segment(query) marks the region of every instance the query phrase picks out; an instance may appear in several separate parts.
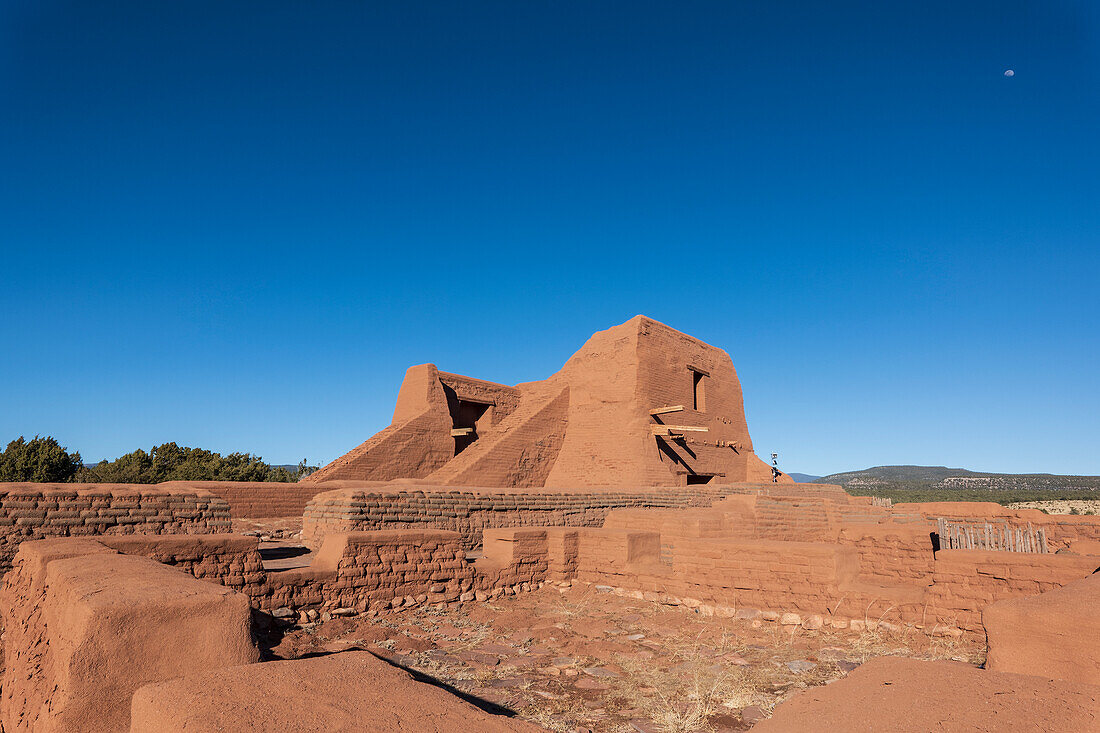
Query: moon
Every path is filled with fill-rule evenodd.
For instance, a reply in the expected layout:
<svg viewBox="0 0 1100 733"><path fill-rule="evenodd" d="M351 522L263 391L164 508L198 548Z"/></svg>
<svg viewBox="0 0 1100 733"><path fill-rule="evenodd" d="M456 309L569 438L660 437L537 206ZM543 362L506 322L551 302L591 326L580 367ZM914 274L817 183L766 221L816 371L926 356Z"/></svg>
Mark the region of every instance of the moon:
<svg viewBox="0 0 1100 733"><path fill-rule="evenodd" d="M1007 70L1003 72L1005 77L1012 77L1016 74L1015 73L1013 69L1007 69Z"/></svg>

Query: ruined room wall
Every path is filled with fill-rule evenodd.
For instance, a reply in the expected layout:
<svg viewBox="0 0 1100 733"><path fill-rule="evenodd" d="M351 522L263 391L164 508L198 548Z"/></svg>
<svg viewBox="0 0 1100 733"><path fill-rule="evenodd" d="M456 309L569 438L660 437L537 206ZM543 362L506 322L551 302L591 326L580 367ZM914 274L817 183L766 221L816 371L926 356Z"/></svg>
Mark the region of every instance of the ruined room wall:
<svg viewBox="0 0 1100 733"><path fill-rule="evenodd" d="M917 526L888 523L881 525L852 524L841 529L838 539L840 545L854 548L859 558L862 578L885 583L904 582L926 584L931 582L934 570L935 558L929 526L922 524Z"/></svg>
<svg viewBox="0 0 1100 733"><path fill-rule="evenodd" d="M858 562L854 552L833 545L799 542L713 540L681 538L674 545L671 566L643 579L641 590L667 593L728 607L781 611L800 611L823 613L837 602L839 588L858 573Z"/></svg>
<svg viewBox="0 0 1100 733"><path fill-rule="evenodd" d="M691 607L725 608L728 612L751 609L755 613L801 611L825 615L842 600L842 588L858 576L858 560L853 550L828 544L747 540L675 538L670 556L662 546L665 540L655 532L582 528L565 532L577 534L576 560L566 564L551 554L550 567L573 564L577 581L628 589L647 600ZM551 572L550 580L560 579Z"/></svg>
<svg viewBox="0 0 1100 733"><path fill-rule="evenodd" d="M208 491L225 500L229 505L231 517L235 519L250 518L299 517L310 499L325 488L314 484L274 482L219 482L212 481L190 482L177 481L158 484L159 487L171 490L180 489L200 489Z"/></svg>
<svg viewBox="0 0 1100 733"><path fill-rule="evenodd" d="M1100 633L1096 633L1095 615L1100 606L1100 574L1093 574L1041 595L1003 600L988 606L982 611L982 622L987 634L988 652L985 668L990 670L1068 680L1100 686Z"/></svg>
<svg viewBox="0 0 1100 733"><path fill-rule="evenodd" d="M4 618L5 669L0 700L0 720L6 730L79 731L128 731L131 694L140 686L194 672L258 661L259 655L251 641L249 600L239 593L181 574L149 559L119 554L92 539L59 538L26 543L20 550L13 571L6 575L0 604Z"/></svg>
<svg viewBox="0 0 1100 733"><path fill-rule="evenodd" d="M103 536L94 538L103 545L123 554L141 556L183 571L199 579L211 581L241 592L253 599L263 597L267 578L258 549L259 541L256 536L221 535L165 535L153 536L141 535Z"/></svg>
<svg viewBox="0 0 1100 733"><path fill-rule="evenodd" d="M268 611L286 607L297 612L311 610L344 613L382 613L427 605L454 604L532 590L545 580L547 569L546 530L507 528L493 531L493 540L510 548L506 556L500 552L471 564L466 557L461 536L451 531L415 529L344 533L327 536L311 567L268 574L265 584L253 598L255 607Z"/></svg>
<svg viewBox="0 0 1100 733"><path fill-rule="evenodd" d="M994 602L1010 598L1038 595L1083 578L1100 568L1100 557L1063 554L1038 554L996 551L968 550L943 550L936 553L932 585L927 593L929 618L975 633L983 633L981 610Z"/></svg>
<svg viewBox="0 0 1100 733"><path fill-rule="evenodd" d="M439 531L393 530L377 532L330 535L319 550L311 567L270 574L262 597L258 599L259 607L266 610L281 608L301 609L305 608L352 609L358 612L439 602L458 601L462 593L473 590L475 570L467 563L458 533Z"/></svg>
<svg viewBox="0 0 1100 733"><path fill-rule="evenodd" d="M879 621L913 623L928 629L956 629L980 635L982 608L999 599L1040 594L1084 577L1100 567L1100 556L950 550L937 552L930 569L926 550L919 547L920 529L887 525L852 532L842 544L684 536L683 524L676 530L682 534L670 538L651 531L617 528L550 529L550 580L572 579L626 589L642 597L675 605L704 606L732 611L817 614L829 621L837 617L844 625ZM658 559L627 560L622 540L627 535L652 537L659 547ZM632 512L613 515L616 525L633 524ZM896 556L893 548L903 548Z"/></svg>
<svg viewBox="0 0 1100 733"><path fill-rule="evenodd" d="M346 609L382 611L435 603L452 603L495 594L525 590L545 579L547 550L546 530L519 528L491 530L496 541L517 549L507 558L498 555L476 565L467 560L460 534L439 530L411 529L330 534L324 541L310 567L271 572L264 571L256 537L233 535L189 536L105 536L87 540L92 548L148 558L201 579L222 585L246 595L254 608L268 612L279 608L332 610Z"/></svg>
<svg viewBox="0 0 1100 733"><path fill-rule="evenodd" d="M203 489L144 485L0 483L0 574L8 570L21 542L48 537L83 536L109 534L202 534L230 532L230 509L226 501Z"/></svg>
<svg viewBox="0 0 1100 733"><path fill-rule="evenodd" d="M467 548L481 544L481 531L486 528L529 526L600 526L611 509L631 507L674 507L707 506L722 497L755 489L746 487L700 486L663 488L554 490L542 488L523 492L502 490L397 485L365 489L342 489L319 494L308 504L303 517L302 541L316 545L327 533L403 528L435 528L460 532Z"/></svg>

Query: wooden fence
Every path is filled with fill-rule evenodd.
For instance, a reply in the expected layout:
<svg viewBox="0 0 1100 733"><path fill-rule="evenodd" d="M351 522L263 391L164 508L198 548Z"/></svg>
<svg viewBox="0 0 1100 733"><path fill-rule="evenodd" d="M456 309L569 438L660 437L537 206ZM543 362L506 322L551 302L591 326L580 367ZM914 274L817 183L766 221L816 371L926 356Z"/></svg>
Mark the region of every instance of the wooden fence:
<svg viewBox="0 0 1100 733"><path fill-rule="evenodd" d="M1050 552L1047 543L1045 528L1034 529L1029 521L1025 527L1011 525L1007 523L998 526L988 523L971 523L950 521L943 518L938 518L938 530L940 549L976 549L1002 551L1045 554Z"/></svg>

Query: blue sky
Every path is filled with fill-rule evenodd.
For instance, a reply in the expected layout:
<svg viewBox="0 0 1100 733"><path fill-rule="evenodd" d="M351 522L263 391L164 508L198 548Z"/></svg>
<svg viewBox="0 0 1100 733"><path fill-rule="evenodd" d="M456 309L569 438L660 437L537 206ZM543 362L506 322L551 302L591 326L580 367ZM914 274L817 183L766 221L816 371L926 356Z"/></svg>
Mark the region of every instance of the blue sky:
<svg viewBox="0 0 1100 733"><path fill-rule="evenodd" d="M275 463L328 462L388 423L403 370L415 362L510 384L553 374L590 333L643 313L728 350L742 379L750 430L759 453L777 451L786 470L823 473L894 463L943 464L986 470L1100 474L1100 134L1100 12L1092 2L769 3L691 2L102 3L0 0L0 440L48 433L92 461L165 442L258 454Z"/></svg>

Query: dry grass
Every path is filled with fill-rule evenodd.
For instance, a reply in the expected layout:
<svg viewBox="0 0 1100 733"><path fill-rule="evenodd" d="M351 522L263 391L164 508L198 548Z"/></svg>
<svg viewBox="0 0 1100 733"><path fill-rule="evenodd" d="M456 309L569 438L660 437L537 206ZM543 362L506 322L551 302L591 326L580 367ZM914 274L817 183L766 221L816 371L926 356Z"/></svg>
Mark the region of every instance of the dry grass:
<svg viewBox="0 0 1100 733"><path fill-rule="evenodd" d="M702 636L676 644L670 640L671 665L667 659L658 664L630 657L618 656L616 662L625 674L611 683L619 696L659 726L664 733L687 733L709 730L709 719L720 713L726 713L756 704L768 710L772 704L769 698L774 682L770 670L757 666L740 666L721 659L725 655L743 650L734 636L723 633L720 637L708 639L706 644L702 643Z"/></svg>
<svg viewBox="0 0 1100 733"><path fill-rule="evenodd" d="M598 594L591 586L586 586L581 590L573 589L564 591L555 599L551 603L550 613L561 616L570 617L590 617Z"/></svg>

